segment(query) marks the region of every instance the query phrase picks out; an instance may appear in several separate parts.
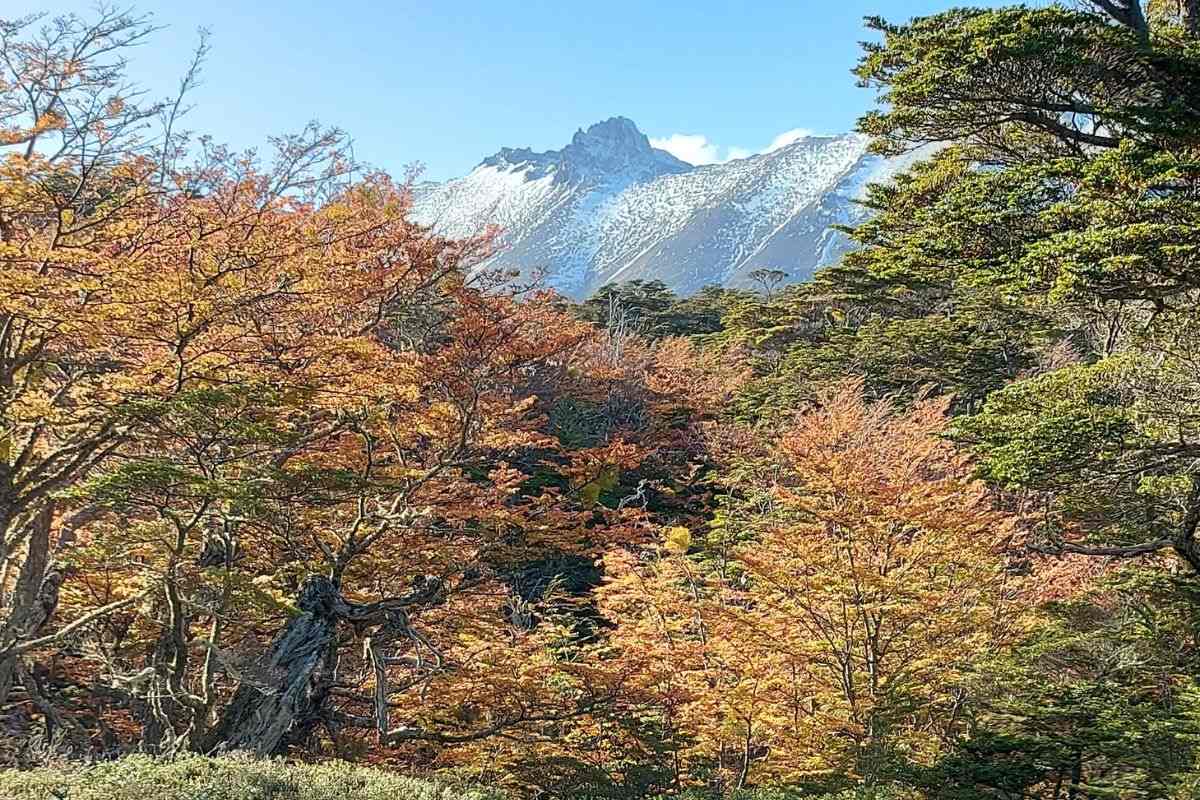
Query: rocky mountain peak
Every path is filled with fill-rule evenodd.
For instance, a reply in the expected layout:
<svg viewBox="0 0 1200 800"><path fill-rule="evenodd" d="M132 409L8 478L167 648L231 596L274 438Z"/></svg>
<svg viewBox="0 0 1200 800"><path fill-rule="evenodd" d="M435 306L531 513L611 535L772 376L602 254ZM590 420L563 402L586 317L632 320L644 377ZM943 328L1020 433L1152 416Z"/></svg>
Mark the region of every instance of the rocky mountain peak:
<svg viewBox="0 0 1200 800"><path fill-rule="evenodd" d="M575 133L570 144L559 150L535 152L528 148L503 148L480 165L521 172L533 180L553 174L557 180L592 183L627 183L690 170L692 166L663 151L651 147L648 137L628 118L617 116L594 124Z"/></svg>
<svg viewBox="0 0 1200 800"><path fill-rule="evenodd" d="M703 166L692 166L655 147L631 120L617 116L579 130L564 148L543 152L506 147L463 178L421 186L415 197L415 218L450 236L467 236L498 224L504 245L487 266L544 277L548 285L573 297L586 297L609 281L660 280L683 294L710 285L748 286L748 275L758 268L782 268L792 280L806 280L818 267L835 262L851 244L836 227L861 220L865 211L855 203L868 181L886 179L905 159L887 160L868 154L866 138L854 135L805 137L765 154Z"/></svg>
<svg viewBox="0 0 1200 800"><path fill-rule="evenodd" d="M648 138L638 129L635 123L627 118L617 116L594 124L585 129L579 129L575 134L569 147L584 150L623 150L633 152L647 152L651 150Z"/></svg>

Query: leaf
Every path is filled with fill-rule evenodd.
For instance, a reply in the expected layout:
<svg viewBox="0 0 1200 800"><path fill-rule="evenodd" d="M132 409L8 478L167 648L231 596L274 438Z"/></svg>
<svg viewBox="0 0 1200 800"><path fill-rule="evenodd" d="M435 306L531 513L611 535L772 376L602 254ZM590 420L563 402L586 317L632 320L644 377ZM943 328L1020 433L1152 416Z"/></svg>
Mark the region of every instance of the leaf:
<svg viewBox="0 0 1200 800"><path fill-rule="evenodd" d="M669 552L676 555L683 555L687 553L691 545L692 539L691 531L687 528L682 526L667 528L664 548Z"/></svg>

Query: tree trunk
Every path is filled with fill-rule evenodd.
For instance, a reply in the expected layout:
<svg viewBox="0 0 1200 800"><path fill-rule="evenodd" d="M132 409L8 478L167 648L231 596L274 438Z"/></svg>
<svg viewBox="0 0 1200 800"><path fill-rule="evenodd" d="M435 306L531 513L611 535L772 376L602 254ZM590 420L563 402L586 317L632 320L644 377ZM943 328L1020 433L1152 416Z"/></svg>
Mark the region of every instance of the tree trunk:
<svg viewBox="0 0 1200 800"><path fill-rule="evenodd" d="M49 565L49 548L53 511L52 505L48 502L31 523L33 527L27 542L27 552L22 560L16 586L11 598L7 616L0 628L0 650L18 642L33 629L45 623L48 612L43 610L39 601ZM18 655L0 660L0 708L5 705L18 669L17 661Z"/></svg>
<svg viewBox="0 0 1200 800"><path fill-rule="evenodd" d="M1200 38L1200 0L1181 0L1182 8L1182 18L1184 27L1189 37L1195 39Z"/></svg>
<svg viewBox="0 0 1200 800"><path fill-rule="evenodd" d="M261 756L280 755L292 744L303 741L314 728L326 718L324 705L330 689L329 669L339 623L346 622L359 626L393 624L404 608L430 602L441 595L441 583L433 579L421 580L408 596L363 605L347 602L331 580L324 576L312 576L304 581L297 604L302 613L291 620L274 642L258 674L245 676L212 732L204 741L204 750L246 750Z"/></svg>
<svg viewBox="0 0 1200 800"><path fill-rule="evenodd" d="M273 644L266 660L265 675L245 676L219 721L205 749L247 750L261 756L282 754L291 740L289 734L298 729L308 729L322 706L326 692L320 669L331 646L340 620L338 607L344 603L332 582L323 577L310 577L302 587L298 604L302 613L290 621Z"/></svg>
<svg viewBox="0 0 1200 800"><path fill-rule="evenodd" d="M1067 796L1068 800L1076 800L1081 797L1080 790L1082 786L1082 751L1078 750L1074 754L1074 758L1071 770L1071 781L1068 787L1068 792Z"/></svg>
<svg viewBox="0 0 1200 800"><path fill-rule="evenodd" d="M1189 475L1190 489L1185 508L1185 513L1181 526L1180 532L1174 547L1178 555L1185 560L1196 574L1200 574L1200 542L1196 539L1200 529L1200 473L1193 473Z"/></svg>

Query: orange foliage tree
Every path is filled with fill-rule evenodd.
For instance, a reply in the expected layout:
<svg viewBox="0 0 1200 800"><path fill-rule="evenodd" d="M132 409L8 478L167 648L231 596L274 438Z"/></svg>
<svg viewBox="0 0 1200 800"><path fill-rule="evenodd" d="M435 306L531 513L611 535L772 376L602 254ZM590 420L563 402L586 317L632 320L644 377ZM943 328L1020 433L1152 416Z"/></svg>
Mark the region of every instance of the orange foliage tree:
<svg viewBox="0 0 1200 800"><path fill-rule="evenodd" d="M151 32L144 19L106 11L92 24L70 17L24 37L30 23L3 27L7 74L0 85L4 156L0 211L0 612L0 706L14 685L25 708L40 710L52 738L60 733L79 746L138 744L154 751L225 746L272 754L323 737L338 747L381 744L419 761L437 759L442 746L578 716L614 693L614 677L552 653L562 626L535 624L556 592L520 579L530 564L574 557L590 564L604 546L632 531L636 509L600 498L619 489L612 477L639 464L648 447L626 440L630 421L618 417L588 441L570 442L552 424L552 397L571 390L598 397L611 379L594 371L586 346L595 333L541 294L519 297L475 266L490 252L491 236L449 242L408 220L408 190L381 175L357 176L340 133L316 128L279 140L268 164L174 132L181 100L138 108L123 81L122 51Z"/></svg>
<svg viewBox="0 0 1200 800"><path fill-rule="evenodd" d="M927 761L959 724L973 668L985 654L1008 641L1018 623L1017 584L1001 555L1014 531L1013 520L995 512L964 457L942 439L944 403L927 400L905 414L862 402L860 386L851 386L827 395L785 431L763 463L739 471L743 493L738 513L721 515L707 537L684 528L668 529L658 557L647 563L627 554L610 556L602 609L618 623L613 645L640 667L627 698L638 698L657 715L680 782L706 777L737 786L767 779L816 780L831 774L854 775L867 782L883 780L898 761ZM758 475L758 485L745 483L745 475Z"/></svg>

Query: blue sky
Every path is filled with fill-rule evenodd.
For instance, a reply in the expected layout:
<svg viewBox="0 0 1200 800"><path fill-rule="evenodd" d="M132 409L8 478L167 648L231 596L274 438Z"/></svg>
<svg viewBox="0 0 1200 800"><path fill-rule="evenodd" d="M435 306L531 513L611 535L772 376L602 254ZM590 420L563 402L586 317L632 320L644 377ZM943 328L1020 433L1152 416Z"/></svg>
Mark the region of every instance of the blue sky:
<svg viewBox="0 0 1200 800"><path fill-rule="evenodd" d="M312 118L350 131L358 158L396 173L419 161L427 178L440 179L462 174L501 146L560 147L577 128L617 114L632 118L645 133L690 161L719 160L764 149L788 131L844 132L871 103L871 92L856 88L849 72L857 58L864 14L899 20L949 7L947 0L760 0L752 2L622 0L485 2L481 0L401 0L389 2L291 0L224 0L137 3L167 28L134 55L132 76L155 94L168 94L188 60L199 26L210 28L212 49L188 127L240 148L261 144L269 134L296 130ZM11 17L37 11L86 13L92 2L9 0L0 16Z"/></svg>

